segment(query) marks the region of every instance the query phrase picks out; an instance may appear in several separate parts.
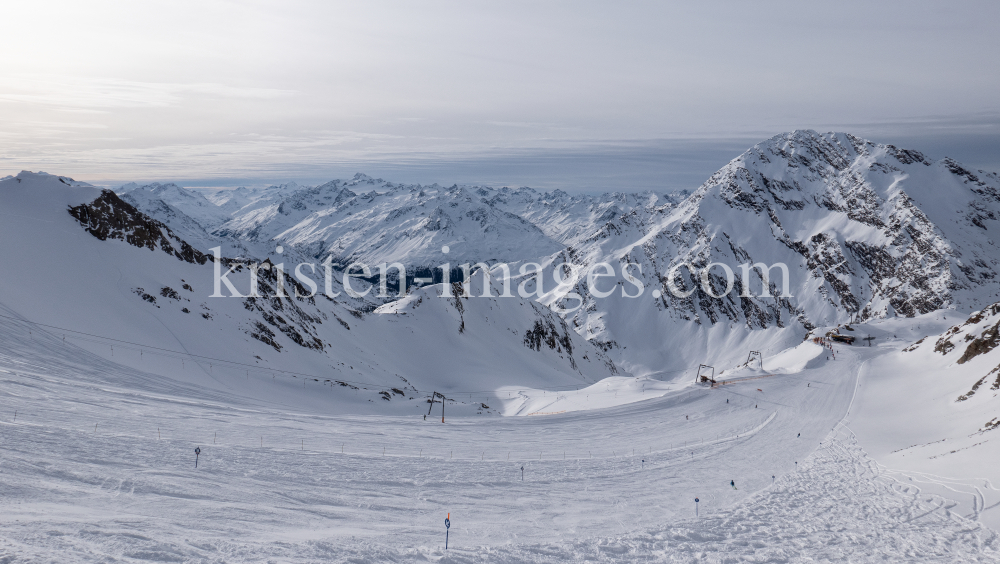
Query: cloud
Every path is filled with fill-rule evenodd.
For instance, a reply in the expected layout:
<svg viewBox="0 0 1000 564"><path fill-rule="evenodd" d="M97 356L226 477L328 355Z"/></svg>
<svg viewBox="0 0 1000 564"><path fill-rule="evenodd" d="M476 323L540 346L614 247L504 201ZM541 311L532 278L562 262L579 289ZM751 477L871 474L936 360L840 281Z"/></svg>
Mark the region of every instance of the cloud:
<svg viewBox="0 0 1000 564"><path fill-rule="evenodd" d="M836 4L726 1L713 3L638 2L619 7L587 0L570 3L416 3L397 0L376 3L195 1L137 2L47 0L13 4L0 42L0 135L8 169L43 168L99 178L323 178L349 169L386 170L396 179L512 183L595 190L695 184L748 146L777 133L801 128L846 131L986 167L1000 161L996 116L1000 73L990 72L1000 55L993 22L1000 16L1000 2L979 1L945 4L916 0L903 9L894 4L850 0Z"/></svg>
<svg viewBox="0 0 1000 564"><path fill-rule="evenodd" d="M296 95L295 91L269 88L239 87L214 83L170 83L142 82L112 78L12 76L0 78L0 101L52 106L64 111L69 110L81 111L105 108L147 108L166 107L179 105L185 96L196 95L218 98L234 98L264 100L286 98Z"/></svg>

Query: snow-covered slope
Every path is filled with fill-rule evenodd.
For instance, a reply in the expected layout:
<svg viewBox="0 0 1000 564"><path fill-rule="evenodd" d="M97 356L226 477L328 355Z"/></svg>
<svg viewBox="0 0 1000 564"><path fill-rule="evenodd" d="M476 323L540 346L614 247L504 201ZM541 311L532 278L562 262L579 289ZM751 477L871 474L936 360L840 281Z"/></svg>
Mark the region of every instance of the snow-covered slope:
<svg viewBox="0 0 1000 564"><path fill-rule="evenodd" d="M874 355L861 367L857 391L845 422L869 455L878 462L880 474L900 481L923 493L942 496L960 511L973 516L995 529L1000 527L1000 500L996 496L1000 473L993 461L1000 457L996 380L1000 354L992 347L1000 306L992 305L964 320L952 311L940 311L909 318L896 318L855 326L857 336L872 335ZM840 352L846 354L848 346L834 345Z"/></svg>
<svg viewBox="0 0 1000 564"><path fill-rule="evenodd" d="M167 213L180 213L195 221L201 227L205 230L211 230L228 219L229 213L197 192L185 189L173 183L164 184L156 183L140 186L133 183L120 187L116 192L130 203L144 210L148 209L153 212L149 214L166 223L165 219L160 217L161 210Z"/></svg>
<svg viewBox="0 0 1000 564"><path fill-rule="evenodd" d="M110 356L117 347L116 362L133 364L183 382L201 381L205 367L166 360L156 365L154 349L174 351L166 357L209 358L207 389L218 386L213 379L224 372L311 378L353 392L340 400L361 410L399 409L391 399L409 402L404 409L418 409L430 391L487 390L490 399L500 387L577 387L619 372L602 351L568 329L554 313L539 305L519 300L438 299L440 284L411 293L409 303L428 302L414 314L409 310L372 313L373 303L347 297L338 283L333 286L341 298L275 298L277 279L274 270L260 270L259 287L262 297L211 298L214 268L227 269L235 263L227 257L217 266L212 256L190 246L167 226L144 215L114 194L61 177L28 173L0 182L0 205L11 217L0 226L0 241L33 241L32 245L1 245L0 263L27 265L24 278L8 277L0 282L0 303L10 316L103 338L95 349ZM525 340L525 335L540 325L558 346L537 346ZM229 277L238 288L249 289L249 268L241 267ZM322 411L330 408L330 398L305 398L301 406ZM288 292L309 293L286 274L283 278ZM356 397L355 386L369 391L367 397ZM270 265L284 258L274 254L264 261ZM410 390L405 398L391 389Z"/></svg>
<svg viewBox="0 0 1000 564"><path fill-rule="evenodd" d="M0 484L8 503L0 513L0 560L243 560L334 561L438 559L552 561L609 560L996 561L1000 507L996 401L998 376L997 177L847 135L801 131L775 137L748 150L692 193L579 196L520 188L409 186L361 176L316 187L282 186L199 194L179 187L127 190L123 196L63 177L27 172L0 180L0 261L8 274L0 279ZM460 283L413 285L402 296L350 298L338 280L330 281L336 297L277 297L278 276L290 294L307 288L275 269L331 255L337 260L402 261L408 268L471 261L542 264L546 282L540 298L501 297L500 267L490 267L490 297L480 297L487 271L476 271L467 297ZM790 297L762 297L760 275L751 276L752 296L712 296L684 269L675 282L692 295L673 297L666 275L678 263L787 263ZM580 269L563 269L568 285L548 285L563 261L586 267L601 261L630 269L636 280L604 279L607 298L592 293ZM244 293L250 286L250 263L262 263L259 297L210 298L217 266ZM823 348L802 337L814 326L814 336L836 329L874 338L869 346ZM701 362L722 373L720 387L692 384ZM452 514L451 555L440 549L441 517ZM718 294L725 283L716 267L710 282ZM201 446L200 467L191 469L192 447ZM762 362L744 366L750 351L761 352ZM554 307L581 305L563 316ZM782 289L772 271L772 294Z"/></svg>
<svg viewBox="0 0 1000 564"><path fill-rule="evenodd" d="M531 407L552 406L533 417L467 417L449 400L447 423L422 417L427 407L379 417L343 413L341 398L365 391L274 379L262 373L203 372L198 382L182 383L120 364L128 349L108 360L79 347L80 339L0 316L0 430L2 434L4 509L0 514L0 553L14 561L90 562L96 560L349 562L434 560L547 562L706 561L996 562L1000 538L984 524L995 513L1000 492L986 483L951 479L943 496L870 458L844 421L845 412L854 412L856 381L878 348L856 348L803 371L721 388L695 387L644 395L646 401L597 410L635 386L612 378L607 391L592 385L589 398L529 389L509 402ZM305 413L308 397L332 406L326 414ZM449 549L444 550L444 516L450 516ZM591 409L560 414L564 407L590 403Z"/></svg>
<svg viewBox="0 0 1000 564"><path fill-rule="evenodd" d="M372 264L401 261L409 266L433 267L441 263L440 247L447 245L453 250L452 261L514 261L522 257L527 248L542 256L558 251L562 246L546 237L535 225L520 217L482 202L480 197L459 186L452 189L394 186L383 192L356 193L357 184L335 181L315 188L298 191L281 201L258 207L253 204L214 232L221 236L260 241L275 241L309 250L309 254L319 257L331 254L344 265L356 260Z"/></svg>
<svg viewBox="0 0 1000 564"><path fill-rule="evenodd" d="M309 186L303 186L293 182L270 186L263 188L255 188L239 187L235 189L199 189L206 199L217 205L230 216L249 204L263 199L270 200L279 199L296 191L309 188Z"/></svg>
<svg viewBox="0 0 1000 564"><path fill-rule="evenodd" d="M547 285L541 304L573 307L567 291L582 295L582 306L566 318L575 332L607 349L618 365L636 374L669 375L701 362L730 365L749 349L774 352L786 348L812 326L898 316L909 317L947 308L970 312L1000 297L1000 276L993 232L1000 228L1000 181L995 174L969 171L951 159L934 161L918 152L869 142L848 134L798 131L764 140L730 162L693 193L572 195L557 191L542 194L532 189L398 184L360 174L314 187L288 185L214 192L210 198L222 207L211 213L204 211L205 198L185 196L182 187L154 188L167 199L131 200L148 215L165 223L203 251L222 240L231 255L269 257L279 243L298 259L320 261L331 255L336 264L402 262L411 276L432 276L440 264L509 262L515 272L524 263L537 262L545 266L545 280L552 280L554 267L566 261L582 267L568 273L569 283L557 290ZM602 261L615 265L621 289L628 287L620 272L626 265L646 289L642 297L594 298L586 281L586 268ZM734 270L733 290L714 298L682 262L699 269L722 262ZM738 264L785 264L789 272L788 296L775 298L783 289L780 269L771 270L768 295L764 295L760 270L751 269L746 289ZM726 285L723 268L716 265L709 280L716 294L722 294ZM202 237L186 218L217 225L210 238ZM691 295L679 298L671 292L670 282ZM375 306L386 301L370 298Z"/></svg>
<svg viewBox="0 0 1000 564"><path fill-rule="evenodd" d="M996 399L1000 391L1000 301L972 314L968 319L937 335L924 337L903 349L899 354L898 361L914 369L913 381L933 391L934 403L920 410L922 418L934 413L940 418L933 423L941 430L951 427L957 432L973 438L1000 427L1000 400ZM943 314L939 323L945 320Z"/></svg>
<svg viewBox="0 0 1000 564"><path fill-rule="evenodd" d="M568 327L628 373L673 379L700 362L729 368L753 349L772 354L796 344L810 327L856 320L918 315L948 308L970 311L996 301L1000 280L992 232L1000 228L1000 183L995 174L973 173L951 160L932 161L918 152L868 142L847 134L798 131L763 141L735 159L691 194L613 194L574 197L562 192L540 193L528 188L450 187L395 184L361 174L312 188L289 184L254 190L218 191L210 199L172 184L123 187L123 200L170 228L172 238L205 255L218 244L231 259L294 263L332 258L342 267L351 261L404 263L410 275L430 275L439 264L510 262L513 273L528 261L540 263L549 282L562 262L581 266L561 272L568 282L558 288L546 281L538 305L577 308L564 317ZM286 335L291 342L277 347L286 358L312 339L328 344L340 340L312 321L365 313L396 298L376 298L373 293L360 300L315 298L296 306L306 310L290 319L278 314L286 300L260 299L231 316L235 325L222 331L278 343ZM212 264L178 277L171 264L154 280L129 282L150 296L176 289L180 278L199 286L198 300L210 309L241 300L207 300ZM586 268L603 261L616 267L615 290L609 297L595 297L587 283ZM747 289L737 266L745 263L787 264L790 295L781 298L781 271L773 269L767 296L758 269L751 270ZM711 270L712 296L686 266L667 276L683 262L698 270L713 262L735 269L733 290L726 294L722 267ZM534 326L537 309L519 298L496 300L490 307L520 311L520 336ZM129 271L136 266L128 256L115 256L103 261L105 269ZM633 299L638 287L621 276L626 266L644 291ZM692 293L684 298L673 295L671 283ZM277 338L253 329L260 320ZM245 288L248 272L233 274ZM254 310L262 319L245 319ZM421 308L415 319L431 315Z"/></svg>
<svg viewBox="0 0 1000 564"><path fill-rule="evenodd" d="M566 259L589 264L604 261L621 266L633 263L632 272L663 295L660 299L592 299L580 273L574 290L585 297L585 306L573 314L573 324L599 340L628 344L638 328L661 327L658 335L698 334L702 327L722 326L752 330L783 326L801 333L812 326L897 316L907 317L951 307L969 312L992 302L1000 289L1000 261L992 234L1000 229L1000 183L995 174L973 174L949 159L933 162L919 153L871 143L849 135L797 131L762 142L731 162L680 204L639 207L608 222L588 239L567 249ZM763 282L758 269L750 270L749 288L744 288L738 264L788 265L790 298L759 297ZM668 273L683 262L699 269L716 262L734 269L734 286L728 294L722 266L713 267L710 280L718 299L703 289L699 276L683 266L672 280L680 289L693 291L687 298L670 293ZM780 270L771 270L769 295L782 295ZM662 359L640 360L632 371L651 371ZM638 348L649 351L653 342Z"/></svg>

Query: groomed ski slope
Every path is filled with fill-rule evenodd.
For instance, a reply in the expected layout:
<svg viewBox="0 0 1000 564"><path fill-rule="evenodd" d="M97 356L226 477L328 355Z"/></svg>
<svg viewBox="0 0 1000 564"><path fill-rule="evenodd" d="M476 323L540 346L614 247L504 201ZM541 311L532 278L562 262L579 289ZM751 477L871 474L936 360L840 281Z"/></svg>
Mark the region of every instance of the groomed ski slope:
<svg viewBox="0 0 1000 564"><path fill-rule="evenodd" d="M1000 545L994 532L950 510L955 503L890 478L864 454L843 420L855 398L859 371L880 349L844 347L836 362L817 355L802 371L714 389L690 385L644 401L600 409L529 417L461 416L440 421L437 409L431 417L318 414L240 396L234 380L231 395L128 370L38 329L5 318L0 323L0 505L0 553L6 562L151 562L526 561L672 561L743 562L862 561L996 562ZM444 553L444 516L451 513L449 552ZM194 446L202 448L198 469L194 468Z"/></svg>

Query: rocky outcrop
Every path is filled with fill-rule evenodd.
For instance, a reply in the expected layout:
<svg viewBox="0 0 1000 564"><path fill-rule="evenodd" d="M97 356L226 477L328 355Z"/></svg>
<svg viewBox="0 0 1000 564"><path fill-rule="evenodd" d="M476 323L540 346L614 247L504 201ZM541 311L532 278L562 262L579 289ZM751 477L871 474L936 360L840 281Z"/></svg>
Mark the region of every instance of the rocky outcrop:
<svg viewBox="0 0 1000 564"><path fill-rule="evenodd" d="M194 264L204 264L211 259L178 237L164 224L149 217L121 199L112 191L104 190L99 197L90 203L68 208L69 213L91 234L101 240L116 239L137 247L163 251L174 256L180 260Z"/></svg>

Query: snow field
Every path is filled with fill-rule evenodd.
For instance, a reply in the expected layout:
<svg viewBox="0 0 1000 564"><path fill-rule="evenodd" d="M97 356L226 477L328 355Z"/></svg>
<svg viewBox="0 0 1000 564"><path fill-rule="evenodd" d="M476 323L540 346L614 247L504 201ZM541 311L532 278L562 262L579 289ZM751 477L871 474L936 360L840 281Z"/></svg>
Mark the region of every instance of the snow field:
<svg viewBox="0 0 1000 564"><path fill-rule="evenodd" d="M941 517L947 506L875 483L877 468L864 460L856 446L831 447L827 436L846 412L865 351L860 349L802 374L775 376L757 393L758 383L720 388L690 387L638 403L558 415L506 418L466 416L424 422L421 416L320 415L182 384L119 367L49 335L16 336L7 331L9 347L0 358L0 446L0 486L3 490L0 552L25 560L222 561L409 560L443 558L443 515L452 513L451 548L445 560L575 561L581 559L728 559L827 559L910 550L917 556L990 554L992 538L957 516ZM695 496L701 498L699 520L692 521ZM902 517L925 513L941 507L909 525ZM198 469L193 468L195 445L203 448ZM839 487L845 490L835 505L827 497ZM817 509L825 503L840 521ZM848 526L859 510L868 518ZM905 527L889 535L879 529Z"/></svg>
<svg viewBox="0 0 1000 564"><path fill-rule="evenodd" d="M850 431L840 428L792 472L785 475L731 511L718 512L699 519L685 519L671 525L626 535L526 546L502 546L480 551L465 551L445 561L464 562L509 561L513 562L576 561L702 562L996 562L1000 557L1000 541L996 533L951 511L954 503L938 496L923 494L916 488L887 477L865 454Z"/></svg>

